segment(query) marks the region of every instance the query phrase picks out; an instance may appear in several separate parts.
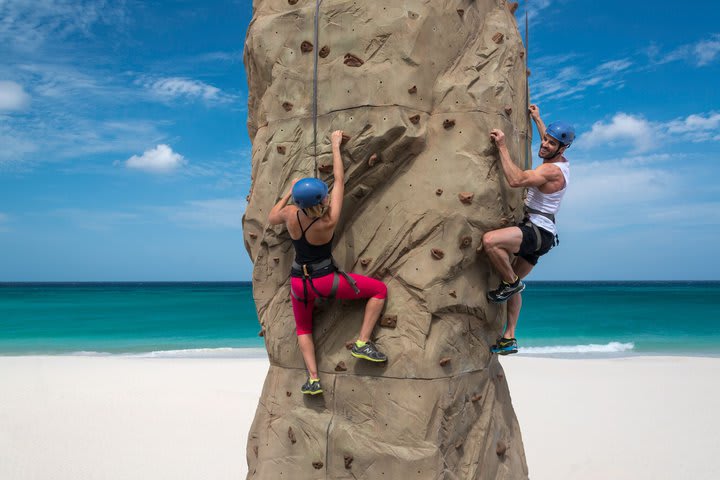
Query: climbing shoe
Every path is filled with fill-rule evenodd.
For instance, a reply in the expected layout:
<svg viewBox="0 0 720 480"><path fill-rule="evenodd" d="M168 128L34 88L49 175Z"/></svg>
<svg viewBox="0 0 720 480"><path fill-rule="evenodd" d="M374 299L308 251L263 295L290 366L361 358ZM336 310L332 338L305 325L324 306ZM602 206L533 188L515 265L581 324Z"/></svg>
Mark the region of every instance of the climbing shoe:
<svg viewBox="0 0 720 480"><path fill-rule="evenodd" d="M304 394L311 395L315 395L322 394L323 390L319 379L313 380L312 381L309 377L306 382L302 386L300 391Z"/></svg>
<svg viewBox="0 0 720 480"><path fill-rule="evenodd" d="M497 289L488 292L487 297L490 302L495 303L502 303L506 301L514 295L523 291L526 285L518 278L515 283L509 284L503 281L500 284Z"/></svg>
<svg viewBox="0 0 720 480"><path fill-rule="evenodd" d="M492 345L490 349L491 353L495 353L501 355L505 355L514 354L518 352L518 347L516 339L514 338L507 339L507 338L502 337L497 339L496 344Z"/></svg>
<svg viewBox="0 0 720 480"><path fill-rule="evenodd" d="M351 355L354 357L370 361L379 363L387 361L387 356L379 351L377 349L373 342L369 341L362 346L358 346L357 342L353 346L351 350Z"/></svg>

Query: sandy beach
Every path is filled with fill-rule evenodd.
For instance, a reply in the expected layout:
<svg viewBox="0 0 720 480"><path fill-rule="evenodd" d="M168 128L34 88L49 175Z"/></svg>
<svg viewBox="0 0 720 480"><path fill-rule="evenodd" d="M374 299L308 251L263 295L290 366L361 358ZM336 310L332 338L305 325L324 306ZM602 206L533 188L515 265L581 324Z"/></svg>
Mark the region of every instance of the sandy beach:
<svg viewBox="0 0 720 480"><path fill-rule="evenodd" d="M183 359L58 356L52 357L0 357L0 478L9 480L144 479L237 479L246 476L245 443L268 365L267 359ZM522 433L532 480L585 479L720 479L720 416L715 407L720 404L720 358L656 357L569 360L518 356L502 358Z"/></svg>

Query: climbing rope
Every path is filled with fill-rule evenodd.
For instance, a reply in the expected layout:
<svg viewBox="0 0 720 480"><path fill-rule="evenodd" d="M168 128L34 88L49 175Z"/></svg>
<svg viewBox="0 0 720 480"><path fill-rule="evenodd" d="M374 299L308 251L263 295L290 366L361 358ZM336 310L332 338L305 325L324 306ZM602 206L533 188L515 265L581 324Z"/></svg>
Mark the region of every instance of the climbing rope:
<svg viewBox="0 0 720 480"><path fill-rule="evenodd" d="M528 10L528 1L526 0L525 5L525 45L526 53L525 51L526 89L526 106L525 110L526 116L525 157L525 170L532 168L531 156L532 156L530 140L532 130L531 117L529 111L529 83L528 68L529 46L529 33Z"/></svg>
<svg viewBox="0 0 720 480"><path fill-rule="evenodd" d="M314 178L318 178L317 144L317 104L318 72L319 50L319 11L322 0L316 0L316 5L314 21L314 62L313 85L313 106L312 110L313 122L313 145L314 167Z"/></svg>

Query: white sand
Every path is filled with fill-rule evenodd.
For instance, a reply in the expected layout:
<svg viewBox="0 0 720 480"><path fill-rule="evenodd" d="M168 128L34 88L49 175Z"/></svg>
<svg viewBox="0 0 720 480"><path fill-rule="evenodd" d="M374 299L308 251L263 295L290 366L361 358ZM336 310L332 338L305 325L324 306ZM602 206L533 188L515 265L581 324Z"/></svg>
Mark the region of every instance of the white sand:
<svg viewBox="0 0 720 480"><path fill-rule="evenodd" d="M267 360L245 359L151 359L104 357L0 357L0 479L5 480L240 479L245 477L245 442L267 368ZM563 360L515 356L502 358L521 426L532 480L599 479L671 479L720 480L720 358L646 357L593 360Z"/></svg>

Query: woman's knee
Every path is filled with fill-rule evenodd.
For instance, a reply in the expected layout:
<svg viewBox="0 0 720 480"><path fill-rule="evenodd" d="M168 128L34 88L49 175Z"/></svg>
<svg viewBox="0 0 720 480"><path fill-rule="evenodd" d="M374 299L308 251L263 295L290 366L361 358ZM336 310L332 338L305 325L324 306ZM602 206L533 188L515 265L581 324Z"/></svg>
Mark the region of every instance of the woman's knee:
<svg viewBox="0 0 720 480"><path fill-rule="evenodd" d="M377 292L373 297L373 298L385 300L387 296L388 290L387 285L383 282L378 280Z"/></svg>

